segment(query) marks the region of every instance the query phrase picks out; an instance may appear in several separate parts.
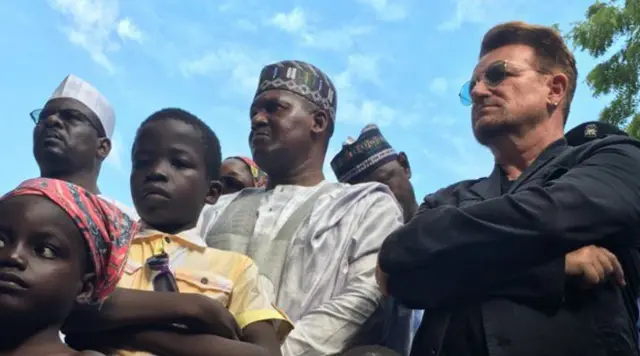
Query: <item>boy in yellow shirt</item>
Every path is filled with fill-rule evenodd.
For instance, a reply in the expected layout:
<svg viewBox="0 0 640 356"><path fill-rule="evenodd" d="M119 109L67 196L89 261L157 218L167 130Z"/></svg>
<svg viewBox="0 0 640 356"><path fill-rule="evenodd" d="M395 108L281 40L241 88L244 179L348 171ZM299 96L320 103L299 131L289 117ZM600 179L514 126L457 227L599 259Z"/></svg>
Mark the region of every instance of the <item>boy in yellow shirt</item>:
<svg viewBox="0 0 640 356"><path fill-rule="evenodd" d="M206 203L215 204L222 189L218 181L221 163L220 147L217 137L207 125L191 114L181 109L163 109L151 115L138 129L132 151L131 187L134 204L141 218L141 231L133 240L124 274L115 293L105 303L99 312L89 311L76 313L67 330L76 331L67 341L77 347L107 350L118 349L118 355L246 355L279 355L281 342L292 327L286 316L271 304L268 297L259 287L257 268L250 258L237 253L208 248L195 229L201 210ZM88 328L92 329L91 333L81 332Z"/></svg>

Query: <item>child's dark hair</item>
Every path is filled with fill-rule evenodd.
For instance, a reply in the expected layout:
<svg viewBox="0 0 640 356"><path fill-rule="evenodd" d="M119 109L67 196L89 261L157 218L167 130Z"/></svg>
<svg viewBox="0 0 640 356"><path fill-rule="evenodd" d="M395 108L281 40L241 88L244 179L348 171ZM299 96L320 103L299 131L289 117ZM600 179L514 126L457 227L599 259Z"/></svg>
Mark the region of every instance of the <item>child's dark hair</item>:
<svg viewBox="0 0 640 356"><path fill-rule="evenodd" d="M146 125L152 122L163 120L176 120L190 125L200 132L205 154L207 177L210 180L218 180L220 175L220 170L222 158L219 140L213 130L203 121L188 111L178 108L164 108L152 114L146 119L142 123L138 129L138 132Z"/></svg>

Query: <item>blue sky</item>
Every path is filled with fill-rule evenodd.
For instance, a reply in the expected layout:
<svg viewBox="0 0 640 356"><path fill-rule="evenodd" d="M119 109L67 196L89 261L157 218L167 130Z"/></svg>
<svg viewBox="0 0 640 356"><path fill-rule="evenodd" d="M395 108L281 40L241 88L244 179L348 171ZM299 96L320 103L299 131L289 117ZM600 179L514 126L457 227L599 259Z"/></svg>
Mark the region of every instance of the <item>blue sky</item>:
<svg viewBox="0 0 640 356"><path fill-rule="evenodd" d="M0 131L0 142L5 170L0 178L0 192L9 190L25 179L39 175L32 153L32 124L27 113L42 106L62 79L71 72L88 81L105 94L115 108L117 119L114 148L104 167L99 183L104 194L129 204L129 151L137 125L153 111L166 107L181 107L203 118L220 136L224 156L249 153L247 138L249 127L248 111L261 66L280 59L300 59L314 64L330 74L338 89L338 107L336 129L326 161L326 177L335 180L328 163L347 136L356 136L366 123L377 123L394 148L407 152L414 171L413 182L419 197L458 180L486 175L493 168L489 151L476 144L471 133L469 108L460 106L457 93L475 65L481 38L488 28L501 21L520 20L543 24L559 23L564 30L573 22L582 19L590 0L567 0L550 3L525 0L363 0L295 1L223 0L217 1L137 0L0 1L0 46L5 54L0 57L0 104L7 129ZM596 118L608 98L593 99L583 77L597 62L584 53L576 53L580 77L568 127Z"/></svg>

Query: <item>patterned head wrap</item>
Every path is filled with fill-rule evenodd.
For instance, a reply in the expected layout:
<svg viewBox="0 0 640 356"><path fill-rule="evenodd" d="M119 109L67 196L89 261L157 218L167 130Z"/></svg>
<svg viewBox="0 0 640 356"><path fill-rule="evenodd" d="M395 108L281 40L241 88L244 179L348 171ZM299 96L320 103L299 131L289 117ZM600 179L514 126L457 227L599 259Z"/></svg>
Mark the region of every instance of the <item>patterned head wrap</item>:
<svg viewBox="0 0 640 356"><path fill-rule="evenodd" d="M628 134L624 131L615 126L608 123L596 121L583 123L568 131L565 135L568 145L573 146L578 146L596 139L604 138L609 135L619 135L628 136Z"/></svg>
<svg viewBox="0 0 640 356"><path fill-rule="evenodd" d="M376 125L370 124L363 128L360 135L357 140L350 137L345 141L341 150L331 161L331 166L339 182L356 182L361 178L366 176L385 164L397 159L397 153L386 140Z"/></svg>
<svg viewBox="0 0 640 356"><path fill-rule="evenodd" d="M262 170L259 167L253 160L247 157L243 156L232 156L227 159L236 159L240 160L246 164L249 168L254 181L254 187L260 187L266 185L268 177L266 173Z"/></svg>
<svg viewBox="0 0 640 356"><path fill-rule="evenodd" d="M337 108L337 96L335 88L328 76L315 66L301 61L291 60L287 60L265 66L260 75L258 87L255 96L257 96L263 92L271 89L286 90L304 97L329 113L330 119L335 121L335 117Z"/></svg>
<svg viewBox="0 0 640 356"><path fill-rule="evenodd" d="M115 206L88 192L83 188L70 183L54 179L36 178L23 182L15 189L3 196L0 200L23 195L33 195L46 197L65 211L79 229L89 248L89 255L94 267L96 278L92 301L98 303L104 300L115 288L123 272L131 240L137 231L137 224Z"/></svg>

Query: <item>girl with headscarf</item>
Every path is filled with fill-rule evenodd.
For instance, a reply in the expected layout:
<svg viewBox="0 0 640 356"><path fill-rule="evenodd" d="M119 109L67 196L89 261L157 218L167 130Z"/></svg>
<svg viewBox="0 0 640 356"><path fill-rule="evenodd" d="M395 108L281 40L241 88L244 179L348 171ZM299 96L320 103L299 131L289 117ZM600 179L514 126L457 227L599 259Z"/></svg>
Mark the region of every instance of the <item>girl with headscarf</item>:
<svg viewBox="0 0 640 356"><path fill-rule="evenodd" d="M123 272L131 237L135 234L137 225L117 208L78 186L55 179L38 178L26 181L0 199L0 334L0 350L18 355L101 355L92 351L78 352L63 344L59 336L60 327L76 305L99 305L114 289Z"/></svg>
<svg viewBox="0 0 640 356"><path fill-rule="evenodd" d="M233 156L223 160L221 167L221 175L220 180L223 187L222 194L231 194L246 188L256 187L257 188L266 185L268 177L265 172L261 170L253 160L247 157L241 156Z"/></svg>

